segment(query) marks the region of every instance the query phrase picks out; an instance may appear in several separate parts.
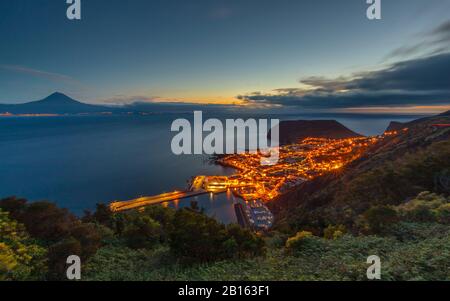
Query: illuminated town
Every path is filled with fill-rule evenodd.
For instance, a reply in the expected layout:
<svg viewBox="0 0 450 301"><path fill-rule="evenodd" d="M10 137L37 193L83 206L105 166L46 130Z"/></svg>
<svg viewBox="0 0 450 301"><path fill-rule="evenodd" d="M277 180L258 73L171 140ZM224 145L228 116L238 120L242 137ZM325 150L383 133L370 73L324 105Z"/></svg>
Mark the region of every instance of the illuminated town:
<svg viewBox="0 0 450 301"><path fill-rule="evenodd" d="M123 202L114 202L110 204L110 208L113 212L117 212L140 208L151 205L162 204L203 194L216 194L230 192L243 201L235 204L236 213L239 223L243 226L261 230L270 228L273 222L273 216L265 204L290 189L304 182L325 174L339 170L349 163L359 158L370 146L387 137L397 135L398 131L392 131L376 137L361 137L342 139L308 138L297 143L281 146L279 152L279 162L274 165L264 165L260 163L265 159L260 152L228 155L218 158L215 163L237 169L236 175L228 176L197 176L192 179L190 186L186 191L176 191L150 197L145 197Z"/></svg>
<svg viewBox="0 0 450 301"><path fill-rule="evenodd" d="M245 200L260 199L266 202L272 200L280 194L301 183L326 173L338 170L350 162L360 157L369 146L379 141L383 137L362 137L360 138L338 139L312 138L308 138L298 143L280 147L280 157L279 161L276 165L266 166L261 164L261 154L248 154L228 155L220 159L218 163L235 168L239 172L234 176L230 177L228 181L231 186L238 184L251 184L244 187L235 188L237 194Z"/></svg>

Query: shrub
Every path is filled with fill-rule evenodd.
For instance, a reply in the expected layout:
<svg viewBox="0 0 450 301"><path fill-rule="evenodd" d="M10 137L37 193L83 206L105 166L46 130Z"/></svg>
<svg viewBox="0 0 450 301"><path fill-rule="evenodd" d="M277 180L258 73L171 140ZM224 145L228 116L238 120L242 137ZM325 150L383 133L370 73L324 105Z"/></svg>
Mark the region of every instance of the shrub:
<svg viewBox="0 0 450 301"><path fill-rule="evenodd" d="M325 249L325 245L324 240L318 237L314 236L311 232L305 231L299 231L295 236L288 239L286 243L286 249L288 253L299 254L300 252L308 256L316 256L321 254Z"/></svg>
<svg viewBox="0 0 450 301"><path fill-rule="evenodd" d="M102 238L100 234L97 229L99 228L94 224L80 223L71 229L70 235L74 238L80 242L81 248L81 254L72 254L80 256L84 260L94 255L101 246L101 242Z"/></svg>
<svg viewBox="0 0 450 301"><path fill-rule="evenodd" d="M23 199L19 199L15 197L11 197L0 200L0 207L4 212L8 212L9 216L11 219L19 221L22 214L27 205L27 200Z"/></svg>
<svg viewBox="0 0 450 301"><path fill-rule="evenodd" d="M58 208L54 203L46 202L37 202L27 205L20 217L19 222L23 223L32 237L50 242L54 242L63 239L69 235L71 230L75 225L77 221L77 218L65 209Z"/></svg>
<svg viewBox="0 0 450 301"><path fill-rule="evenodd" d="M209 262L231 258L241 258L263 254L265 245L264 240L248 230L243 229L236 225L226 226L207 216L201 213L187 208L185 208L176 212L169 234L169 243L171 251L185 263L202 262Z"/></svg>
<svg viewBox="0 0 450 301"><path fill-rule="evenodd" d="M158 243L160 242L161 234L161 226L158 222L147 216L141 216L132 221L129 225L127 225L122 235L125 239L128 246L133 249L150 248L154 247Z"/></svg>
<svg viewBox="0 0 450 301"><path fill-rule="evenodd" d="M373 207L368 210L361 216L360 223L361 231L373 234L385 234L389 232L392 228L399 220L397 213L394 209L389 206L382 205Z"/></svg>
<svg viewBox="0 0 450 301"><path fill-rule="evenodd" d="M45 264L45 260L46 250L43 248L33 243L25 231L24 226L10 219L7 213L0 211L0 280L41 280L46 271Z"/></svg>
<svg viewBox="0 0 450 301"><path fill-rule="evenodd" d="M324 231L324 238L327 239L332 239L334 240L339 238L343 236L347 231L345 226L344 225L340 225L332 226L334 225L329 225Z"/></svg>
<svg viewBox="0 0 450 301"><path fill-rule="evenodd" d="M437 221L443 224L450 224L450 203L449 203L441 205L436 211Z"/></svg>
<svg viewBox="0 0 450 301"><path fill-rule="evenodd" d="M397 206L396 209L401 217L406 221L415 222L435 222L437 221L445 223L447 219L446 217L447 207L449 203L448 199L442 195L425 191L426 192L421 192L418 196L404 204Z"/></svg>
<svg viewBox="0 0 450 301"><path fill-rule="evenodd" d="M72 237L63 240L49 247L48 259L49 257L48 266L49 272L48 276L50 280L67 280L66 275L67 264L66 261L69 256L75 255L80 256L82 253L82 247L81 243L76 239Z"/></svg>

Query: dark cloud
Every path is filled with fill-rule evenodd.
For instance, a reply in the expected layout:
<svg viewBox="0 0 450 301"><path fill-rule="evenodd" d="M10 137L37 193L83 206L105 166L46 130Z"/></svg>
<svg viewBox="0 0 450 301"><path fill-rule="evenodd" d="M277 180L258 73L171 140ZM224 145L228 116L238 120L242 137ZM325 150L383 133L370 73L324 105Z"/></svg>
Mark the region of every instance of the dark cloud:
<svg viewBox="0 0 450 301"><path fill-rule="evenodd" d="M450 20L445 22L439 26L434 30L433 29L432 34L440 36L449 37L450 37Z"/></svg>
<svg viewBox="0 0 450 301"><path fill-rule="evenodd" d="M450 79L450 53L397 63L389 68L380 71L363 73L357 79L350 81L346 87L353 90L356 89L373 91L388 90L397 90L405 92L410 91L420 91L443 90L449 89Z"/></svg>
<svg viewBox="0 0 450 301"><path fill-rule="evenodd" d="M316 87L317 89L316 93L317 92L332 92L342 90L347 88L349 81L348 79L344 77L340 77L335 79L328 79L324 77L307 77L309 78L302 79L301 82L302 83L306 85Z"/></svg>
<svg viewBox="0 0 450 301"><path fill-rule="evenodd" d="M278 89L269 94L255 93L238 96L238 98L249 102L295 106L306 108L340 108L382 106L436 105L450 104L450 53L445 53L428 57L396 63L387 68L381 70L356 74L350 78L329 79L320 77L312 77L304 79L300 82L316 88L309 91L294 88L284 89Z"/></svg>
<svg viewBox="0 0 450 301"><path fill-rule="evenodd" d="M385 59L413 57L413 56L424 55L428 55L445 52L449 50L450 46L450 19L438 26L432 30L420 35L420 39L414 43L410 45L406 45L393 50L392 52L387 55Z"/></svg>

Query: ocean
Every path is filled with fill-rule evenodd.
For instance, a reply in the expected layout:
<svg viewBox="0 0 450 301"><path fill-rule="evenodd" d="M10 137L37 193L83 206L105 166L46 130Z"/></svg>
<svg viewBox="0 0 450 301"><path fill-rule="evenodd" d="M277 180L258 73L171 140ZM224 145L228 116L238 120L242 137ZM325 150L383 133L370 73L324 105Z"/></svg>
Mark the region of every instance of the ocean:
<svg viewBox="0 0 450 301"><path fill-rule="evenodd" d="M47 200L52 201L78 215L82 215L85 210L94 210L97 203L107 203L117 200L126 200L142 196L154 195L179 189L185 189L192 176L199 175L232 175L234 170L212 164L207 155L193 155L175 156L171 150L171 139L176 134L169 131L172 121L183 116L172 114L160 114L144 116L129 115L111 116L14 117L0 118L0 198L10 196L24 197L30 201ZM360 134L369 135L381 134L391 121L406 122L423 116L389 115L364 115L342 114L340 115L276 115L271 117L282 119L335 119ZM233 207L234 197L226 194L213 196L205 195L194 198L206 213L225 223L237 222ZM189 206L193 199L186 199L170 205L176 207ZM191 118L191 113L183 118ZM241 115L234 118L246 118Z"/></svg>

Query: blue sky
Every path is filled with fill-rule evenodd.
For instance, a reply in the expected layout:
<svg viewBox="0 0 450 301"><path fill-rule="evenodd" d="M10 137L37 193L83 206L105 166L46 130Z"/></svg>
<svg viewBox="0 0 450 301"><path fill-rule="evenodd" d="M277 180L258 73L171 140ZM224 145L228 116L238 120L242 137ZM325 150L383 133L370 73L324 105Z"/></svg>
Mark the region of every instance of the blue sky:
<svg viewBox="0 0 450 301"><path fill-rule="evenodd" d="M136 101L174 101L212 103L249 103L253 105L301 106L307 98L310 107L319 109L376 106L376 100L365 103L349 102L333 105L336 93L345 93L350 83L354 83L355 75L383 80L384 73L373 73L382 70L388 70L400 62L418 59L448 52L449 46L445 25L449 20L450 0L382 0L382 21L369 21L366 17L366 0L333 1L329 0L302 1L298 0L160 0L82 0L82 21L68 21L65 13L67 5L64 0L2 0L0 6L0 103L16 103L39 99L55 91L60 91L80 100L93 103L128 103ZM438 93L438 99L414 97L414 101L383 101L379 106L386 107L449 105L450 94ZM324 78L330 81L345 78L342 91L322 91ZM310 105L318 96L329 99L319 105ZM440 37L434 32L440 27L444 26ZM363 92L360 84L352 95ZM407 88L395 86L396 94ZM312 97L308 91L319 88ZM372 87L369 93L374 93L377 87ZM417 95L424 93L423 89L418 89ZM407 70L418 70L408 66Z"/></svg>

